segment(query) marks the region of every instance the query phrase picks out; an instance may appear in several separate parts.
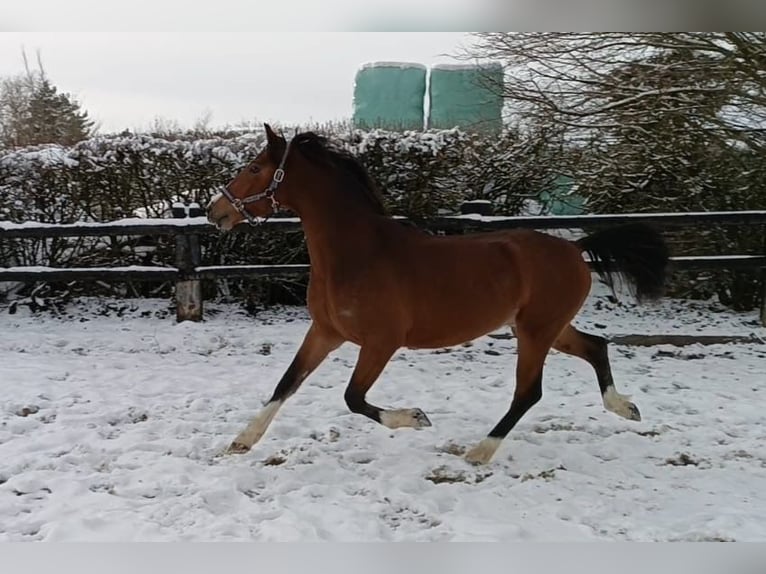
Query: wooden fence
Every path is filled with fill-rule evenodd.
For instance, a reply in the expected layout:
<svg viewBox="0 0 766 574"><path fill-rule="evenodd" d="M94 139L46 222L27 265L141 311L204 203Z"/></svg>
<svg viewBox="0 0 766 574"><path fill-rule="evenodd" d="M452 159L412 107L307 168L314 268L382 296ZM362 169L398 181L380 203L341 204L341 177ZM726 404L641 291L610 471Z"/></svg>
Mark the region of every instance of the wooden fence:
<svg viewBox="0 0 766 574"><path fill-rule="evenodd" d="M127 219L106 223L81 223L64 225L33 223L15 224L0 222L0 239L72 237L141 236L171 235L175 237L176 245L175 265L171 267L150 267L142 266L83 268L19 267L0 268L0 281L61 281L84 280L121 281L176 281L177 321L202 319L203 309L200 281L204 279L302 275L309 271L309 265L257 265L201 266L199 235L219 232L198 213L187 218L184 209L174 209L174 219ZM749 225L764 237L764 251L757 254L725 254L672 257L672 268L678 270L723 269L766 269L766 237L761 226L766 225L766 210L760 211L560 216L534 216L514 217L467 215L433 218L417 224L433 232L453 233L518 228L551 229L588 229L632 222L648 223L661 228L667 227L712 224ZM265 223L266 228L299 228L300 222L295 218L273 218ZM766 326L766 270L762 290L761 321ZM236 231L245 233L252 228L242 224Z"/></svg>

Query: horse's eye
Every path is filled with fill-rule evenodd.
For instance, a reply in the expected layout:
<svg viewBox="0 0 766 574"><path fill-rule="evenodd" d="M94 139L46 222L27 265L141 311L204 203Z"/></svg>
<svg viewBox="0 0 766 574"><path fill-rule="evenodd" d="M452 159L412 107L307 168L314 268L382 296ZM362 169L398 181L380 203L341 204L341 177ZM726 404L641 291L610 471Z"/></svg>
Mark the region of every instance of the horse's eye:
<svg viewBox="0 0 766 574"><path fill-rule="evenodd" d="M260 172L260 167L256 165L251 165L249 169L249 170L252 174L256 174Z"/></svg>

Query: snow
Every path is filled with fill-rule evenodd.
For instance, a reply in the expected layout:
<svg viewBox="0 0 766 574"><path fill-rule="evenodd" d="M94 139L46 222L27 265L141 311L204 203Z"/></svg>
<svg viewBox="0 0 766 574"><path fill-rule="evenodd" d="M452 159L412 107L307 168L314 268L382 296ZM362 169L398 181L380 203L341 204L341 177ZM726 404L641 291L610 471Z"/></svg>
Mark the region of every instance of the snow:
<svg viewBox="0 0 766 574"><path fill-rule="evenodd" d="M431 68L432 70L453 71L459 71L466 70L470 71L481 70L491 70L502 69L502 64L498 62L485 62L480 64L474 63L465 63L461 64L457 63L446 63L434 64Z"/></svg>
<svg viewBox="0 0 766 574"><path fill-rule="evenodd" d="M766 345L756 343L676 347L610 347L617 390L633 396L645 419L636 424L604 411L590 366L576 359L553 353L546 364L544 397L512 431L489 466L472 467L456 454L476 444L503 414L511 397L515 340L485 337L468 346L435 351L400 351L370 394L370 401L386 407L421 407L435 425L428 429L391 431L347 410L342 395L357 353L351 344L338 349L284 406L262 441L247 455L223 456L222 451L266 401L309 326L305 309L278 309L250 317L233 306L206 304L206 322L176 324L166 301L83 300L58 317L0 310L0 540L94 541L165 540L502 540L506 541L621 540L764 540L766 536L766 402ZM752 335L766 339L755 313L735 314L707 304L672 301L646 307L612 304L604 296L592 296L577 323L586 331L609 336L630 333Z"/></svg>
<svg viewBox="0 0 766 574"><path fill-rule="evenodd" d="M363 63L359 68L360 72L362 70L382 68L411 69L422 70L426 70L428 67L420 63L408 62L380 61L372 62Z"/></svg>
<svg viewBox="0 0 766 574"><path fill-rule="evenodd" d="M22 223L15 223L4 221L0 221L0 230L5 230L9 231L25 229L48 229L52 228L76 231L80 229L94 229L101 228L108 229L135 226L147 227L155 225L164 227L167 226L186 227L188 226L211 225L205 216L200 216L196 217L189 217L176 219L172 218L152 218L148 219L140 217L126 218L103 223L95 222L85 222L69 224L53 224L30 221Z"/></svg>
<svg viewBox="0 0 766 574"><path fill-rule="evenodd" d="M30 221L22 223L14 223L0 220L0 231L12 232L17 230L48 229L64 230L71 233L75 237L78 231L102 229L106 230L133 227L139 227L144 229L155 226L160 227L198 227L214 229L214 226L208 220L206 216L198 216L182 218L143 218L139 217L127 218L106 222L84 222L68 224L53 224ZM295 225L300 223L300 219L296 217L275 217L264 222L264 225Z"/></svg>
<svg viewBox="0 0 766 574"><path fill-rule="evenodd" d="M686 219L705 218L711 223L719 221L723 222L732 217L741 217L751 223L759 223L766 222L766 210L746 210L744 211L717 211L695 212L665 212L610 214L590 214L571 216L566 215L560 216L489 216L477 214L464 214L453 218L460 219L467 219L490 223L507 222L538 222L554 222L558 221L587 223L592 221L609 222L609 218L613 217L617 220L627 221L634 220L651 220L660 225L664 221L682 221Z"/></svg>
<svg viewBox="0 0 766 574"><path fill-rule="evenodd" d="M48 144L50 145L33 146L24 150L23 157L30 162L34 162L43 168L50 168L59 166L72 167L78 166L79 162L75 159L70 157L68 148L55 144ZM0 165L10 160L11 161L18 157L17 152L9 152L0 156Z"/></svg>
<svg viewBox="0 0 766 574"><path fill-rule="evenodd" d="M587 223L591 221L608 222L611 216L620 221L652 219L660 224L663 220L680 221L689 218L703 217L712 223L718 220L724 221L735 215L754 223L766 222L766 210L751 210L735 212L728 211L718 212L655 213L609 214L598 214L571 216L491 216L476 214L468 214L445 216L445 220L467 220L486 223L495 223L514 222L530 224L539 223L549 226L551 222L561 221L568 225L573 225L579 222ZM63 229L75 232L82 229L116 229L133 226L147 227L155 225L164 227L169 225L179 227L212 226L204 215L177 219L132 217L106 222L87 222L68 224L53 224L30 221L19 223L0 221L0 231L10 231L26 229ZM263 225L292 225L300 223L299 217L280 217L267 220ZM492 203L486 200L472 200L466 203ZM395 219L407 219L398 215Z"/></svg>
<svg viewBox="0 0 766 574"><path fill-rule="evenodd" d="M99 272L149 272L166 270L173 271L177 271L176 267L160 266L127 265L129 266L99 267L66 267L60 268L41 266L0 267L0 271L10 273L27 272L31 272L43 274L48 273L58 273L62 271L76 271Z"/></svg>

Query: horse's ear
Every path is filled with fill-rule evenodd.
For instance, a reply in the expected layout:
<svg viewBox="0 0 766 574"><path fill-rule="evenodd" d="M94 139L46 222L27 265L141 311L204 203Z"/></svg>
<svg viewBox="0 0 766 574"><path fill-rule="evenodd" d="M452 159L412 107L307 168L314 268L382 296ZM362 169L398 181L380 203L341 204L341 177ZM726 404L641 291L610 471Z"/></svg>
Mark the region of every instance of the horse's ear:
<svg viewBox="0 0 766 574"><path fill-rule="evenodd" d="M281 155L285 144L285 140L274 132L269 124L264 123L264 127L266 134L269 154L270 154L273 161L278 162L280 161Z"/></svg>

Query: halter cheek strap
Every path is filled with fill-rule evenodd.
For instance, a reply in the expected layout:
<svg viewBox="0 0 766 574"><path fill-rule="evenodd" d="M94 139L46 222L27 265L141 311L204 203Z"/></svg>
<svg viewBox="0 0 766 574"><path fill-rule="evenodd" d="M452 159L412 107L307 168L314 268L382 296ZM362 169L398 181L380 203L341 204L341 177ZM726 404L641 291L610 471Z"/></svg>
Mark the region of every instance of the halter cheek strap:
<svg viewBox="0 0 766 574"><path fill-rule="evenodd" d="M279 165L275 171L271 181L267 187L263 192L240 199L235 197L229 189L229 184L222 189L221 193L243 217L247 220L250 225L258 226L265 220L253 216L247 211L246 206L266 198L270 199L271 202L272 214L277 212L280 206L275 194L280 184L284 179L285 175L284 168L294 137L287 144Z"/></svg>

